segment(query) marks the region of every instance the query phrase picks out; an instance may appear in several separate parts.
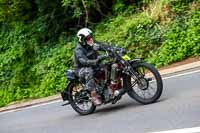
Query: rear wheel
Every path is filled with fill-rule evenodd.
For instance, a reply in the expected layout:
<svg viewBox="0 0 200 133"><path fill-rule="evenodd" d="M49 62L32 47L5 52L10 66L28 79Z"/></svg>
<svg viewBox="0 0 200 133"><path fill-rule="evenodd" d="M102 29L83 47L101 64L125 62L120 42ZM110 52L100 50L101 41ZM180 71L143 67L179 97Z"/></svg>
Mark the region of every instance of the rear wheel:
<svg viewBox="0 0 200 133"><path fill-rule="evenodd" d="M72 107L75 111L81 115L87 115L93 113L95 111L96 107L91 100L90 93L89 91L85 90L83 86L80 84L78 83L74 83L70 85L68 89L69 95L69 101Z"/></svg>
<svg viewBox="0 0 200 133"><path fill-rule="evenodd" d="M140 103L144 104L148 104L156 102L160 97L162 93L163 87L162 79L158 71L150 64L143 62L136 64L133 65L133 69L134 69L138 76L138 81L135 80L131 77L127 77L126 82L126 83L128 90L128 95Z"/></svg>

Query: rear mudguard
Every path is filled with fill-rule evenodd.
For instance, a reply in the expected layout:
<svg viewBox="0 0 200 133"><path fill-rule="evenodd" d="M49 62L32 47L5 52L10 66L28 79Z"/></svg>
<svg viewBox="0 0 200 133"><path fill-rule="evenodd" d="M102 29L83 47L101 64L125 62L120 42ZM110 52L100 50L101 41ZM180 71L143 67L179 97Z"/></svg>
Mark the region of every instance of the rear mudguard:
<svg viewBox="0 0 200 133"><path fill-rule="evenodd" d="M65 89L61 92L61 96L64 102L65 101L69 101L69 92L68 91L70 86L72 86L70 85L74 83L74 81L70 81Z"/></svg>

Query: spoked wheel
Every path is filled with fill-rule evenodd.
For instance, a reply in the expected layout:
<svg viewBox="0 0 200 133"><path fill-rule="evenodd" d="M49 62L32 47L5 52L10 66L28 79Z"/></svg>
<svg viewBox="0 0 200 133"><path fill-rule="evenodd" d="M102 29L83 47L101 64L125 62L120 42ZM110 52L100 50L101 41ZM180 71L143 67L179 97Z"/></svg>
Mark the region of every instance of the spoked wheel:
<svg viewBox="0 0 200 133"><path fill-rule="evenodd" d="M148 104L156 102L160 97L162 93L163 87L162 79L158 71L150 64L143 62L133 66L134 69L138 76L138 81L134 80L132 77L128 77L126 81L126 83L128 87L128 95L140 103L144 104Z"/></svg>
<svg viewBox="0 0 200 133"><path fill-rule="evenodd" d="M90 93L89 91L85 90L84 91L84 87L77 83L78 84L71 84L69 88L69 100L72 107L76 112L82 115L87 115L93 113L95 111L96 107L91 100Z"/></svg>

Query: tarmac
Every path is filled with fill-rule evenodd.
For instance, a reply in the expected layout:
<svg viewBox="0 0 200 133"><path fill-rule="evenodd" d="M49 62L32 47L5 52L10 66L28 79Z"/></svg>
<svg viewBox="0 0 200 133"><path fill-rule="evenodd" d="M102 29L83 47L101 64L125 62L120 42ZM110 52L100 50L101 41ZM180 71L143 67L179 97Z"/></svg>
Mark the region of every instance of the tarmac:
<svg viewBox="0 0 200 133"><path fill-rule="evenodd" d="M61 95L59 94L56 95L47 97L33 100L29 100L24 102L22 102L11 104L5 107L0 108L0 112L5 112L7 111L19 109L32 106L35 105L46 103L58 100L61 100ZM183 65L175 67L162 70L159 70L159 71L163 78L164 77L165 77L186 71L192 71L198 69L200 69L200 61L195 61L197 62L194 62Z"/></svg>

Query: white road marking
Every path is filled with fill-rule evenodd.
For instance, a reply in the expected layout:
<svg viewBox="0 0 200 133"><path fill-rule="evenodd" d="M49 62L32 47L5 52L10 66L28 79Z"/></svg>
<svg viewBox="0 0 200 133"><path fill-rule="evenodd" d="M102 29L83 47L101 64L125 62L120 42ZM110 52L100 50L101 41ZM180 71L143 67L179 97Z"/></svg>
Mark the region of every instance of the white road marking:
<svg viewBox="0 0 200 133"><path fill-rule="evenodd" d="M54 101L53 101L45 103L38 104L27 107L16 109L3 112L0 112L0 115L4 114L18 111L26 109L29 109L42 106L51 104L60 102L63 100L56 100Z"/></svg>
<svg viewBox="0 0 200 133"><path fill-rule="evenodd" d="M60 102L63 100L55 100L57 101L53 101L45 103L35 105L28 107L21 108L19 109L11 110L3 112L0 112L0 115L12 112L14 112L25 109L29 109L42 106L51 104ZM163 80L173 78L187 75L200 72L200 70L195 70L197 71L193 71L185 73L175 75L167 77L162 78Z"/></svg>
<svg viewBox="0 0 200 133"><path fill-rule="evenodd" d="M178 77L187 75L200 72L200 70L195 70L197 71L185 72L187 73L178 74L171 76L162 78L164 81L164 79L168 79Z"/></svg>
<svg viewBox="0 0 200 133"><path fill-rule="evenodd" d="M200 127L194 127L192 128L187 128L172 130L165 131L155 132L150 132L153 133L200 133Z"/></svg>

